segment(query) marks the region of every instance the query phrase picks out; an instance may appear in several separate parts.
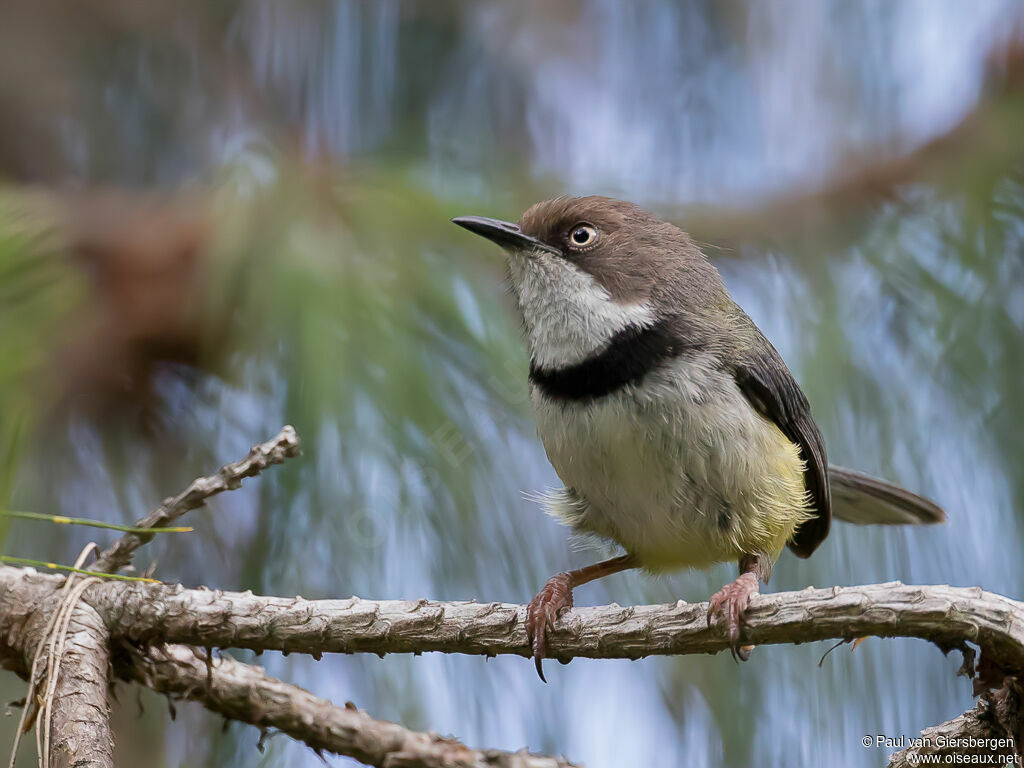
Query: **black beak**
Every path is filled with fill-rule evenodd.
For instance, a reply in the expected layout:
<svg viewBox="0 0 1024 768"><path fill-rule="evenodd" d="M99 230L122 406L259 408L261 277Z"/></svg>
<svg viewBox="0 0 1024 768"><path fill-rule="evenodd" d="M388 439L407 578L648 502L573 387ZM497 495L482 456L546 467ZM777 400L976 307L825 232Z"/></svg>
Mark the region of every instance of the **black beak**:
<svg viewBox="0 0 1024 768"><path fill-rule="evenodd" d="M474 233L484 237L504 248L515 250L542 250L557 253L556 249L537 239L525 234L517 224L484 217L467 216L454 218L452 222Z"/></svg>

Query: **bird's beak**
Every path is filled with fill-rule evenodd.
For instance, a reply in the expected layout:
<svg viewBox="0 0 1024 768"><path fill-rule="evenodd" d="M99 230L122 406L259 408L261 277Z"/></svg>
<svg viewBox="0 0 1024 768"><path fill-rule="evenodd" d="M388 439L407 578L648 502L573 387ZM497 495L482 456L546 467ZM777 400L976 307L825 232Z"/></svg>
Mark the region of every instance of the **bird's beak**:
<svg viewBox="0 0 1024 768"><path fill-rule="evenodd" d="M455 217L452 222L474 233L485 237L503 248L511 250L528 251L540 250L558 253L553 247L535 238L524 233L517 224L490 218L473 216Z"/></svg>

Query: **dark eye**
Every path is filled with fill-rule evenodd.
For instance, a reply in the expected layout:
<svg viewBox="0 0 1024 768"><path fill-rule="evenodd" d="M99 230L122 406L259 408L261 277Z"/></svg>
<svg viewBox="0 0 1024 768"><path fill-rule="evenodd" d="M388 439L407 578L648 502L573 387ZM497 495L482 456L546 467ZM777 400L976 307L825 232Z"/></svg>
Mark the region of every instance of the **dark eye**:
<svg viewBox="0 0 1024 768"><path fill-rule="evenodd" d="M593 226L587 223L579 223L572 228L569 237L569 246L575 249L583 249L591 247L597 242L599 235L598 230Z"/></svg>

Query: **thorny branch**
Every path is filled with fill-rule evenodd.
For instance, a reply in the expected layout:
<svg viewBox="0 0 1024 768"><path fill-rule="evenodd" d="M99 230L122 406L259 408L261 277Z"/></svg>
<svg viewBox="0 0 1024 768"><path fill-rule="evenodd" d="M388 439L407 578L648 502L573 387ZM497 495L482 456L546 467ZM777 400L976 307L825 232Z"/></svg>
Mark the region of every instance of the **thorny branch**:
<svg viewBox="0 0 1024 768"><path fill-rule="evenodd" d="M422 601L378 601L358 599L314 601L121 582L104 582L91 589L85 600L103 617L113 638L143 649L168 643L312 653L333 652L433 652L530 655L523 627L523 605ZM968 641L980 647L989 678L998 685L1024 668L1024 604L978 589L894 583L771 594L755 598L750 609L746 640L758 645L868 636L922 638L948 650ZM657 606L577 608L563 617L551 639L551 653L558 658L636 658L656 654L713 653L727 648L727 639L721 626L706 627L706 604L679 603ZM24 569L0 568L0 601L11 604L41 604L59 584L61 579ZM291 724L271 714L262 722L290 733ZM16 650L0 645L0 652L8 655ZM0 615L0 639L7 635Z"/></svg>
<svg viewBox="0 0 1024 768"><path fill-rule="evenodd" d="M974 708L951 720L923 730L917 744L895 753L890 759L889 768L913 768L920 765L966 763L965 755L976 756L975 764L1016 764L1013 757L1019 757L1022 733L1021 709L1022 693L1019 681L1009 677L998 691L984 693L982 699Z"/></svg>
<svg viewBox="0 0 1024 768"><path fill-rule="evenodd" d="M346 599L314 601L154 585L108 583L91 592L90 600L107 615L113 629L136 642L180 642L199 645L310 653L330 652L417 653L430 651L487 655L510 654L530 656L523 622L524 606L494 603ZM760 595L752 600L744 639L759 645L862 637L919 637L949 648L966 639L981 646L989 659L1003 669L1024 669L1024 604L978 589L891 583ZM678 604L623 607L615 605L574 609L559 621L549 643L550 656L566 661L576 657L635 659L651 655L714 653L729 647L724 626L706 627L707 604Z"/></svg>
<svg viewBox="0 0 1024 768"><path fill-rule="evenodd" d="M293 427L285 425L278 435L266 442L253 447L245 459L222 467L216 474L197 478L186 489L176 496L167 499L156 509L135 523L136 527L154 528L166 526L189 511L202 507L208 499L225 491L239 488L244 478L255 476L270 466L282 463L287 459L299 455L299 440ZM127 533L101 554L91 568L99 572L114 572L128 565L134 552L153 538L153 534Z"/></svg>
<svg viewBox="0 0 1024 768"><path fill-rule="evenodd" d="M205 652L189 646L244 648L320 654L325 652L530 654L523 625L524 607L512 604L358 599L311 601L170 586L107 581L92 584L74 613L65 666L82 640L90 652L74 663L91 679L84 689L71 674L63 679L62 698L73 708L77 698L99 690L93 672L105 679L110 646L118 649L113 666L117 675L175 696L192 699L229 718L288 733L313 748L350 756L374 766L498 766L512 768L563 768L565 760L526 754L471 750L457 742L377 720L353 709L338 707L302 689L267 676L260 668L223 658L207 664ZM931 641L944 650L979 645L986 672L982 684L1003 688L970 713L937 727L945 733L1018 733L1016 677L1024 667L1024 604L982 590L893 583L762 595L752 601L745 640L758 645L868 636L915 637ZM706 604L679 603L659 606L578 608L563 616L549 642L554 658L636 658L658 654L715 653L728 647L722 627L706 627ZM0 565L0 663L25 677L37 646L46 640L46 622L59 605L63 578ZM272 440L253 448L248 457L192 484L138 523L144 526L164 526L211 496L239 486L243 479L298 453L298 438L289 426ZM105 551L94 568L112 571L124 566L149 537L129 533ZM54 714L54 736L72 760L78 757L73 711ZM112 748L104 696L82 704L100 710L106 732L93 735Z"/></svg>
<svg viewBox="0 0 1024 768"><path fill-rule="evenodd" d="M317 750L348 756L374 766L421 768L572 768L565 759L495 750L474 750L449 737L412 731L397 724L375 720L348 703L343 709L302 689L266 675L262 669L227 658L209 659L208 651L180 645L137 647L120 644L115 666L116 674L164 693L197 701L228 718L285 733ZM69 669L58 677L52 751L55 765L112 766L113 739L110 733L106 689L111 637L92 604L74 607L63 663ZM242 480L299 453L299 440L293 428L286 425L276 437L253 448L245 459L222 468L217 474L195 479L183 493L169 499L137 523L138 527L162 527L219 493L239 487ZM55 611L63 578L39 575L52 597L21 595L6 582L0 586L0 602L7 611L0 611L0 662L25 676L33 650L48 641L50 631L43 617ZM129 564L134 551L152 539L152 535L128 533L107 549L92 567L96 572L114 572ZM13 576L14 569L5 569L4 576Z"/></svg>
<svg viewBox="0 0 1024 768"><path fill-rule="evenodd" d="M107 695L110 637L104 622L93 607L80 601L84 591L97 582L90 577L70 588L76 576L60 580L60 599L51 596L18 612L16 603L3 604L8 613L24 620L17 627L21 650L34 661L26 667L31 681L22 723L30 726L38 714L37 743L41 768L69 766L113 767L113 741L110 729ZM140 527L158 528L199 506L215 494L240 487L242 480L298 454L298 439L292 426L285 426L274 439L253 447L245 459L222 467L217 474L196 479L179 495L168 500L136 524ZM129 564L134 551L152 538L152 534L128 533L102 553L93 567L96 572L114 572ZM0 646L0 657L6 666L18 669L17 655ZM21 724L12 750L11 765L16 758ZM88 547L76 563L76 568L82 565L89 552ZM37 665L44 660L46 672ZM46 616L42 625L34 620Z"/></svg>
<svg viewBox="0 0 1024 768"><path fill-rule="evenodd" d="M317 751L325 751L350 757L371 766L417 766L422 768L571 768L572 764L563 759L532 755L523 751L512 753L495 750L473 750L453 739L430 733L416 732L394 723L374 719L350 703L341 708L301 688L268 676L261 668L224 657L215 659L209 681L206 660L186 646L173 645L131 650L121 674L159 692L196 701L224 717L267 729L277 729Z"/></svg>
<svg viewBox="0 0 1024 768"><path fill-rule="evenodd" d="M208 647L229 647L297 653L420 653L429 651L486 655L531 655L524 627L525 606L497 603L347 599L339 600L309 600L126 582L106 582L95 586L85 598L104 618L112 635L140 645L171 642ZM865 637L920 637L948 650L968 641L980 647L987 665L1012 674L1024 669L1024 604L977 588L907 585L896 583L805 590L754 596L748 612L744 640L759 645ZM578 657L639 659L645 656L716 653L729 647L724 626L706 626L707 603L680 603L626 607L614 605L573 609L559 620L549 642L550 656L565 661ZM24 601L44 599L60 580L24 569L1 567L0 595Z"/></svg>

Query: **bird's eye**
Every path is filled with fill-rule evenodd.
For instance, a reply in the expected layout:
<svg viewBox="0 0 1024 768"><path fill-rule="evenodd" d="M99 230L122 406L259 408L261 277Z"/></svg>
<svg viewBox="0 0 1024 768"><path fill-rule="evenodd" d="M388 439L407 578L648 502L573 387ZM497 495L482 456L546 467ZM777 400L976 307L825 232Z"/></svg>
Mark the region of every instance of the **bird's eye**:
<svg viewBox="0 0 1024 768"><path fill-rule="evenodd" d="M571 248L579 250L587 249L592 246L597 242L599 235L598 230L593 226L587 223L579 223L571 229L569 237L569 244Z"/></svg>

